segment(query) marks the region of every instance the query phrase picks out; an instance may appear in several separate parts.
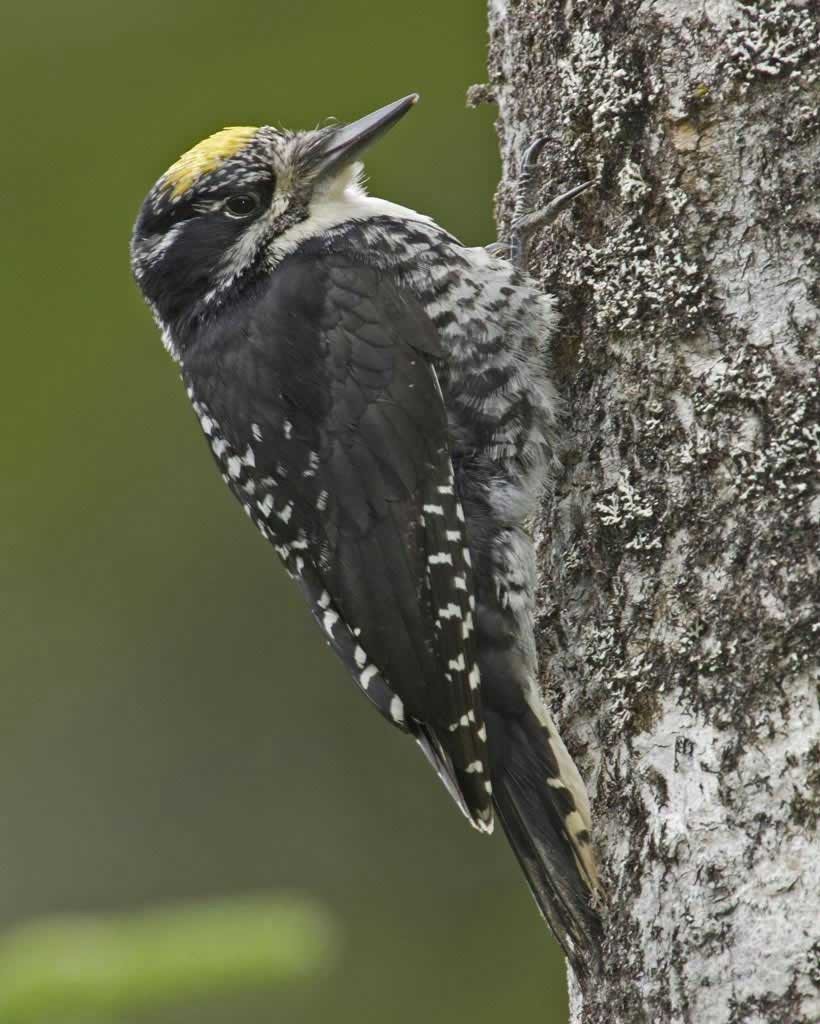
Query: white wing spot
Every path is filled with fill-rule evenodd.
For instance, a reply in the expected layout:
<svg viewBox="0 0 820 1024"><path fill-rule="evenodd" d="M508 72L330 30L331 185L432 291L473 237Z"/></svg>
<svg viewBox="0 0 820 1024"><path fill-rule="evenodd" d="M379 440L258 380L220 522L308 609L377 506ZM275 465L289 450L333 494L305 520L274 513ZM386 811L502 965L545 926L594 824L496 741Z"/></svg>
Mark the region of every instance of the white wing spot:
<svg viewBox="0 0 820 1024"><path fill-rule="evenodd" d="M362 647L357 645L354 651L354 659L358 668L363 668L367 662L367 657L366 653Z"/></svg>
<svg viewBox="0 0 820 1024"><path fill-rule="evenodd" d="M446 533L446 539L451 542L457 543L461 539L461 535L460 531L455 531L448 530Z"/></svg>
<svg viewBox="0 0 820 1024"><path fill-rule="evenodd" d="M448 668L457 671L466 671L466 666L463 652L455 659L450 659L448 662Z"/></svg>
<svg viewBox="0 0 820 1024"><path fill-rule="evenodd" d="M325 590L323 591L318 600L318 604L321 609L325 609L329 607L331 601L329 593Z"/></svg>
<svg viewBox="0 0 820 1024"><path fill-rule="evenodd" d="M262 434L261 429L258 424L252 422L251 426L251 430L252 434L256 441L262 441Z"/></svg>
<svg viewBox="0 0 820 1024"><path fill-rule="evenodd" d="M366 690L368 687L371 679L378 674L378 668L374 665L371 664L366 667L359 676L360 685Z"/></svg>
<svg viewBox="0 0 820 1024"><path fill-rule="evenodd" d="M285 420L283 424L283 430L284 436L286 440L290 440L292 433L293 428L292 424L289 420Z"/></svg>
<svg viewBox="0 0 820 1024"><path fill-rule="evenodd" d="M281 521L285 523L289 522L293 509L293 505L289 502L280 510L276 511L276 515Z"/></svg>
<svg viewBox="0 0 820 1024"><path fill-rule="evenodd" d="M453 565L452 555L448 552L442 552L428 556L428 562L430 565L445 564Z"/></svg>
<svg viewBox="0 0 820 1024"><path fill-rule="evenodd" d="M462 611L460 607L451 603L445 608L438 608L438 618L447 620L453 618L462 618Z"/></svg>
<svg viewBox="0 0 820 1024"><path fill-rule="evenodd" d="M468 679L469 685L471 690L476 690L479 686L481 680L479 666L474 665L469 674Z"/></svg>
<svg viewBox="0 0 820 1024"><path fill-rule="evenodd" d="M238 456L231 456L227 462L228 474L233 479L238 479L241 472L241 462Z"/></svg>
<svg viewBox="0 0 820 1024"><path fill-rule="evenodd" d="M402 723L404 720L404 704L398 696L393 696L390 705L390 714L393 720L398 723Z"/></svg>
<svg viewBox="0 0 820 1024"><path fill-rule="evenodd" d="M319 465L319 457L317 451L311 451L309 454L309 463L308 468L304 470L302 476L306 478L315 476L315 472Z"/></svg>
<svg viewBox="0 0 820 1024"><path fill-rule="evenodd" d="M339 620L339 617L335 610L329 609L325 611L323 618L323 626L329 637L333 638L333 630L336 624Z"/></svg>
<svg viewBox="0 0 820 1024"><path fill-rule="evenodd" d="M483 774L484 768L482 761L477 760L472 762L468 764L465 770L468 773L478 773Z"/></svg>
<svg viewBox="0 0 820 1024"><path fill-rule="evenodd" d="M423 512L427 514L444 516L444 510L443 506L434 504L424 504L423 507Z"/></svg>

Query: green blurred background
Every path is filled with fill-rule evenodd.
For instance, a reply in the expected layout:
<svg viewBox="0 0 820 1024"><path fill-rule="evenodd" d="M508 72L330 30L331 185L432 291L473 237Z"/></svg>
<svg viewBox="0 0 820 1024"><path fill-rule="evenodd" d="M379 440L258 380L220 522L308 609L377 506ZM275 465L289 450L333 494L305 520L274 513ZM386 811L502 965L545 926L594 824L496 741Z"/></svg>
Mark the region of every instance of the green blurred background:
<svg viewBox="0 0 820 1024"><path fill-rule="evenodd" d="M564 970L502 839L484 840L469 829L412 743L388 729L359 696L322 642L299 598L216 474L173 367L130 278L126 244L142 195L179 152L226 123L312 126L331 114L345 121L416 89L423 102L368 158L371 191L430 213L468 244L492 239L491 200L499 170L491 109L465 110L465 87L485 79L486 11L480 0L236 2L144 0L140 4L34 2L5 7L0 57L5 112L2 138L3 360L0 586L0 927L63 911L106 912L279 890L306 894L334 917L340 939L335 965L296 987L214 998L161 1014L119 1014L110 1021L267 1021L565 1020Z"/></svg>

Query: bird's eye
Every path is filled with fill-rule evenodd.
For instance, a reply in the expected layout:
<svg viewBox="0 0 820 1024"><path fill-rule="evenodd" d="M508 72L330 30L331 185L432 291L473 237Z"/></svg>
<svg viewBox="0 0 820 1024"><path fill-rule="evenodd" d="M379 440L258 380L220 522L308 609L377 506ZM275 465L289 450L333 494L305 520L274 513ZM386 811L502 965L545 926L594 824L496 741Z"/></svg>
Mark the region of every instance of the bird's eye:
<svg viewBox="0 0 820 1024"><path fill-rule="evenodd" d="M225 203L225 212L231 217L238 219L246 218L253 214L258 210L260 203L259 197L252 193L244 193L229 197Z"/></svg>

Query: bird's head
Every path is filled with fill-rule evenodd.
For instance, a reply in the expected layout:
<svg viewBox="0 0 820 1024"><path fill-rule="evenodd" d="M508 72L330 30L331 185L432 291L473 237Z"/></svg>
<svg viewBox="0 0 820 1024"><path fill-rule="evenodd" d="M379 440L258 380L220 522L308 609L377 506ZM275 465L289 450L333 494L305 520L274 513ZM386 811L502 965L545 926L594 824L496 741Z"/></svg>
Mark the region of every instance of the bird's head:
<svg viewBox="0 0 820 1024"><path fill-rule="evenodd" d="M130 242L133 274L165 332L181 333L193 322L219 308L234 291L268 272L305 232L304 227L315 222L317 233L327 221L327 211L345 199L346 192L357 189L358 161L364 149L397 122L419 99L414 93L347 125L335 125L311 131L289 132L269 127L226 127L188 150L160 177L144 201Z"/></svg>

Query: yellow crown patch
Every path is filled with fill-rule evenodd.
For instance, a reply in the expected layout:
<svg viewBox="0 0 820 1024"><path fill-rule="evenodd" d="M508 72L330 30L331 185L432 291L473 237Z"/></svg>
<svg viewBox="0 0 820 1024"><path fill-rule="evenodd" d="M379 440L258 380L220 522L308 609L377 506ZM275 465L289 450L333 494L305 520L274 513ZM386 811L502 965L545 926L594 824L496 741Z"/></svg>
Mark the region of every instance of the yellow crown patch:
<svg viewBox="0 0 820 1024"><path fill-rule="evenodd" d="M227 127L215 133L202 141L182 155L163 176L163 184L170 189L173 197L178 198L191 188L200 177L214 170L222 163L235 155L249 143L259 129L245 126L246 127Z"/></svg>

